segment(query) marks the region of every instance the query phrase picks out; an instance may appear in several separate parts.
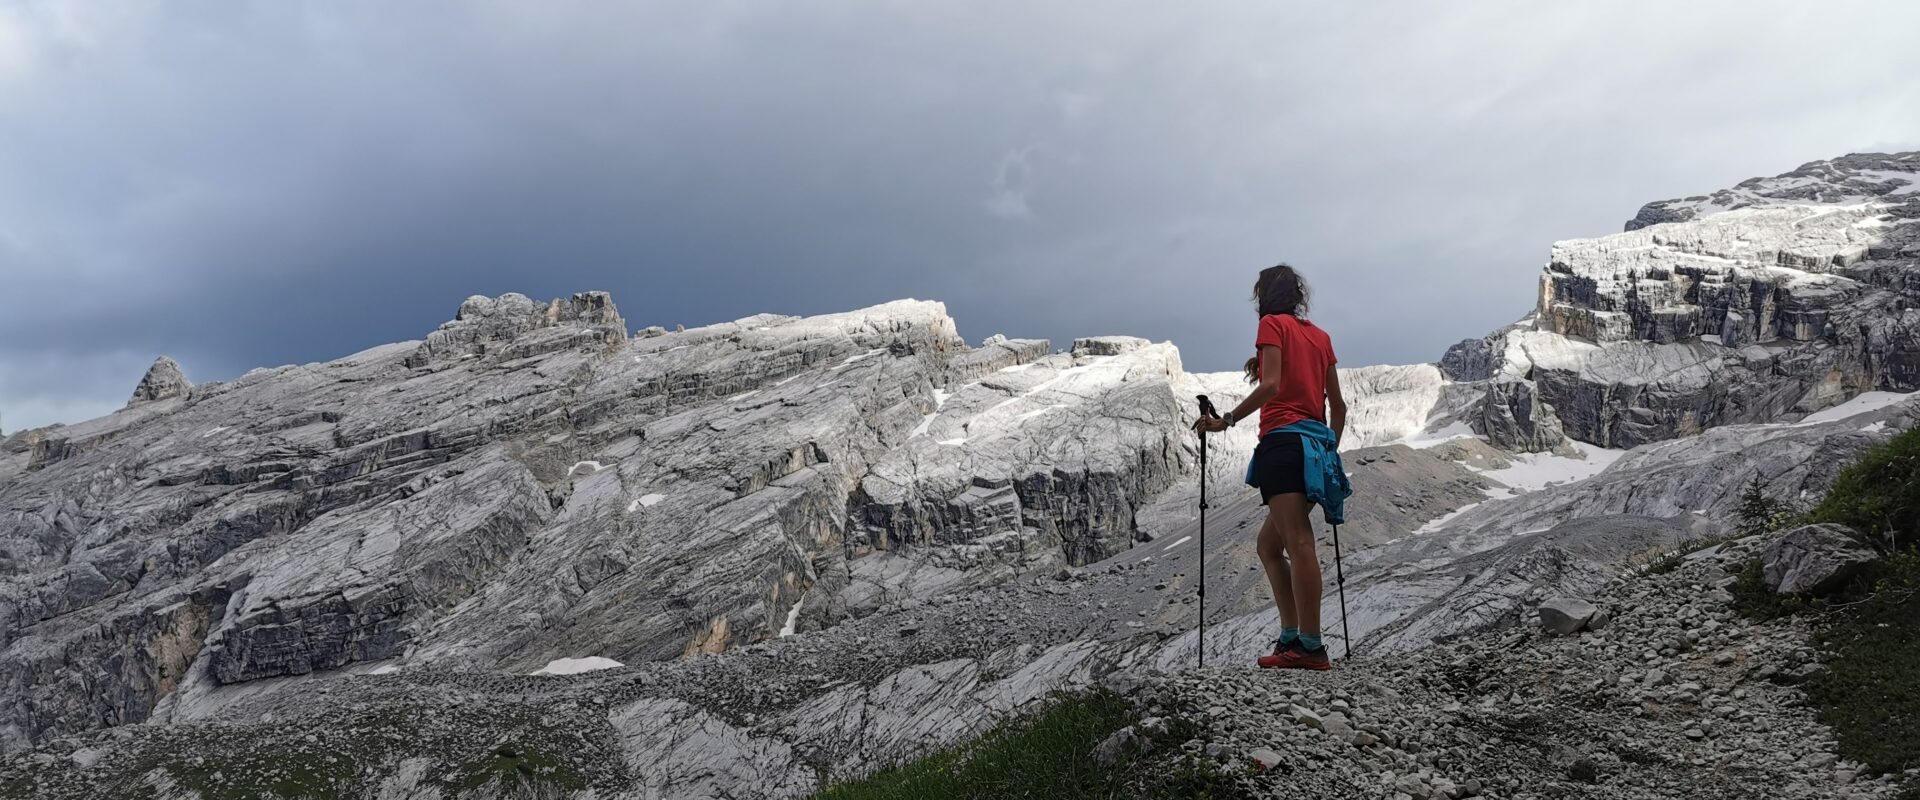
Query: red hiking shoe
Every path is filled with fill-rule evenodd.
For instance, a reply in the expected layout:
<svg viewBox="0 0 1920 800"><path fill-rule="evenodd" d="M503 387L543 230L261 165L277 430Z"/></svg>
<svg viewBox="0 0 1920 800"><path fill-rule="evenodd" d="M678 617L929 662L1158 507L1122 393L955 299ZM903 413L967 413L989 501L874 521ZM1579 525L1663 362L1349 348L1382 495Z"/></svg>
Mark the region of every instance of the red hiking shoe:
<svg viewBox="0 0 1920 800"><path fill-rule="evenodd" d="M1316 670L1323 671L1331 669L1330 657L1324 646L1315 650L1308 651L1296 643L1282 652L1269 656L1265 656L1260 659L1260 666L1265 667Z"/></svg>
<svg viewBox="0 0 1920 800"><path fill-rule="evenodd" d="M1283 666L1291 654L1299 649L1298 641L1287 643L1277 638L1274 643L1274 649L1270 654L1261 656L1257 659L1257 663L1260 668L1274 668Z"/></svg>

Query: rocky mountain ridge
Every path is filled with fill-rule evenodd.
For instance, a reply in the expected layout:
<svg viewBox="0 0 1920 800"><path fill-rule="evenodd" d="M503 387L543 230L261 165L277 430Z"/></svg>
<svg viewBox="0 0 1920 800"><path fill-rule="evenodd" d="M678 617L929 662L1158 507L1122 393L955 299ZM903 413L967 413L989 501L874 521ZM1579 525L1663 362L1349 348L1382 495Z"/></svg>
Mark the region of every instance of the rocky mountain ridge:
<svg viewBox="0 0 1920 800"><path fill-rule="evenodd" d="M1825 408L1866 390L1910 392L1920 385L1920 268L1920 154L1858 154L1810 164L1775 178L1749 180L1732 191L1647 205L1621 234L1557 243L1540 281L1540 298L1534 313L1508 329L1454 346L1440 362L1448 377L1478 391L1460 415L1476 432L1505 447L1546 451L1572 440L1618 449L1697 433L1717 425L1769 421Z"/></svg>
<svg viewBox="0 0 1920 800"><path fill-rule="evenodd" d="M1582 517L1556 530L1513 538L1440 528L1364 551L1347 564L1356 644L1363 658L1337 669L1332 680L1253 674L1241 665L1273 631L1272 610L1232 605L1212 621L1205 644L1216 672L1196 674L1193 592L1200 551L1191 526L1172 532L1172 540L1047 577L936 595L826 629L702 656L550 678L424 666L379 675L351 669L313 678L258 681L249 692L221 691L162 712L165 722L59 738L0 767L0 778L30 779L48 797L111 796L149 786L172 798L270 783L287 758L341 764L327 783L337 795L376 797L802 797L829 781L962 741L1056 690L1097 685L1174 687L1166 703L1204 702L1203 713L1239 692L1296 692L1319 713L1343 690L1346 703L1376 712L1351 721L1389 745L1371 758L1415 760L1383 766L1433 786L1479 779L1484 797L1522 797L1504 779L1558 766L1548 761L1509 771L1538 742L1484 732L1491 751L1433 767L1411 745L1453 728L1424 674L1470 657L1518 689L1564 655L1513 646L1511 625L1549 596L1589 596L1624 616L1614 631L1647 630L1631 608L1669 626L1688 616L1661 611L1675 603L1715 621L1730 644L1749 643L1741 666L1749 675L1804 650L1790 622L1747 633L1694 585L1719 579L1685 571L1651 586L1607 566L1628 555L1718 530L1708 514L1666 518L1627 514ZM1212 594L1262 601L1249 549L1257 508L1235 500L1210 517ZM1860 435L1920 425L1920 403L1911 400L1790 429L1805 440L1850 448ZM456 791L473 773L489 778L502 759L543 763L534 788L510 781ZM1286 752L1303 768L1336 769L1350 741L1333 738ZM1247 746L1273 747L1302 722L1285 715L1244 722ZM1719 702L1769 721L1781 717L1773 689L1735 699L1723 688ZM1631 725L1583 744L1603 760L1653 745L1653 738L1619 740ZM1715 762L1680 759L1661 768L1710 789ZM1578 496L1578 482L1488 504L1530 500L1550 507ZM1396 789L1341 771L1328 785L1357 780L1343 796L1391 796ZM1725 472L1742 474L1781 455L1764 451L1724 462ZM1534 713L1523 704L1468 712L1509 720ZM1674 501L1654 483L1628 510ZM1452 662L1407 642L1451 641ZM1612 635L1599 640L1608 659L1634 660ZM1715 671L1705 648L1673 657ZM1465 685L1448 690L1477 703L1497 695ZM1424 697L1403 709L1363 693ZM1360 457L1397 459L1412 451L1393 446ZM1631 780L1635 769L1607 761L1605 773ZM161 765L209 764L220 777ZM1620 787L1601 783L1588 791L1597 798ZM1234 702L1242 716L1262 705ZM1702 441L1703 458L1720 445Z"/></svg>
<svg viewBox="0 0 1920 800"><path fill-rule="evenodd" d="M196 387L169 361L157 362L127 408L107 418L0 438L0 745L28 776L48 753L105 767L71 785L194 797L180 758L240 759L322 729L352 746L304 749L378 775L353 796L430 796L496 739L582 756L588 775L559 794L578 797L788 796L976 733L1049 691L1191 664L1198 560L1204 552L1211 584L1208 662L1242 660L1270 635L1273 614L1248 543L1262 512L1237 486L1252 432L1213 436L1208 475L1199 476L1191 397L1244 392L1237 374L1186 374L1172 344L1093 336L1056 352L1048 342L994 337L969 347L939 303L906 301L810 319L763 315L693 330L643 329L632 337L609 296L586 293L542 304L518 295L472 299L426 339ZM1786 176L1663 212L1676 219L1554 248L1535 315L1430 364L1343 371L1355 413L1343 449L1364 496L1344 529L1355 645L1383 657L1512 623L1546 595L1596 590L1627 555L1716 531L1741 483L1757 475L1783 493L1816 496L1850 455L1916 422L1909 381L1916 203L1900 177L1920 170L1920 154L1848 157L1799 170L1833 184L1811 192ZM410 717L469 729L408 750ZM623 667L576 677L524 676L590 656ZM1191 520L1200 480L1217 492L1205 539Z"/></svg>

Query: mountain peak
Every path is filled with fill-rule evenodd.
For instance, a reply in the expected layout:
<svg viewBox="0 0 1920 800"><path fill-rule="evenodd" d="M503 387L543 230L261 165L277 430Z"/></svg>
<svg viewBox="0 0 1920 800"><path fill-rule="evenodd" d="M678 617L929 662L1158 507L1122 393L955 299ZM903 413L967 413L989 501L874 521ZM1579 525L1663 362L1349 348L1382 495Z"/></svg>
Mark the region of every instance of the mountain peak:
<svg viewBox="0 0 1920 800"><path fill-rule="evenodd" d="M129 407L136 404L185 396L192 387L192 383L186 378L179 364L169 357L163 355L157 358L149 368L136 388L128 402Z"/></svg>

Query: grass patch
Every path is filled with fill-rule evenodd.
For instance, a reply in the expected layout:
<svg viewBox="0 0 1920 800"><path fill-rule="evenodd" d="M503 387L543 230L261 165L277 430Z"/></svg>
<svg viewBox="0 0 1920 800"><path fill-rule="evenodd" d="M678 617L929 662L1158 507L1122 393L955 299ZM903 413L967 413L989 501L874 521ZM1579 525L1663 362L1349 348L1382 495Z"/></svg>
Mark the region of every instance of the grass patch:
<svg viewBox="0 0 1920 800"><path fill-rule="evenodd" d="M23 799L36 797L40 796L38 782L28 775L0 779L0 798L19 798Z"/></svg>
<svg viewBox="0 0 1920 800"><path fill-rule="evenodd" d="M1757 556L1746 560L1741 572L1729 589L1734 599L1732 605L1737 612L1753 620L1763 621L1781 618L1809 608L1808 598L1792 595L1776 595L1765 584L1761 559Z"/></svg>
<svg viewBox="0 0 1920 800"><path fill-rule="evenodd" d="M973 742L868 776L861 780L829 788L816 796L822 800L946 800L995 798L1061 800L1071 798L1237 798L1249 796L1215 764L1177 752L1177 744L1193 734L1192 725L1172 724L1166 733L1151 739L1151 751L1102 766L1089 757L1092 750L1112 733L1136 721L1127 700L1107 691L1062 696L1038 713L1009 722Z"/></svg>
<svg viewBox="0 0 1920 800"><path fill-rule="evenodd" d="M525 751L512 745L504 745L495 749L491 755L476 762L460 765L454 777L443 783L457 792L470 792L497 782L500 788L554 786L571 790L587 788L586 778L564 761L551 754Z"/></svg>

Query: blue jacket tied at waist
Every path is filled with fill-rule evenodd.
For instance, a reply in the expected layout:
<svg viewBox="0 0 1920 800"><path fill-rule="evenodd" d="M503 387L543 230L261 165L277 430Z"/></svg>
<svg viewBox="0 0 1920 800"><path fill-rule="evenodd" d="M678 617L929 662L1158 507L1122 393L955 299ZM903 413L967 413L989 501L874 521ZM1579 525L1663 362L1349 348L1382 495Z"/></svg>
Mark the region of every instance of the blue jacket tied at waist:
<svg viewBox="0 0 1920 800"><path fill-rule="evenodd" d="M1337 450L1337 437L1330 427L1315 420L1305 419L1268 432L1268 436L1280 433L1294 433L1300 436L1304 461L1304 480L1307 499L1321 507L1325 519L1330 525L1344 524L1344 502L1353 492ZM1258 486L1255 473L1255 460L1250 460L1244 482L1251 486Z"/></svg>

